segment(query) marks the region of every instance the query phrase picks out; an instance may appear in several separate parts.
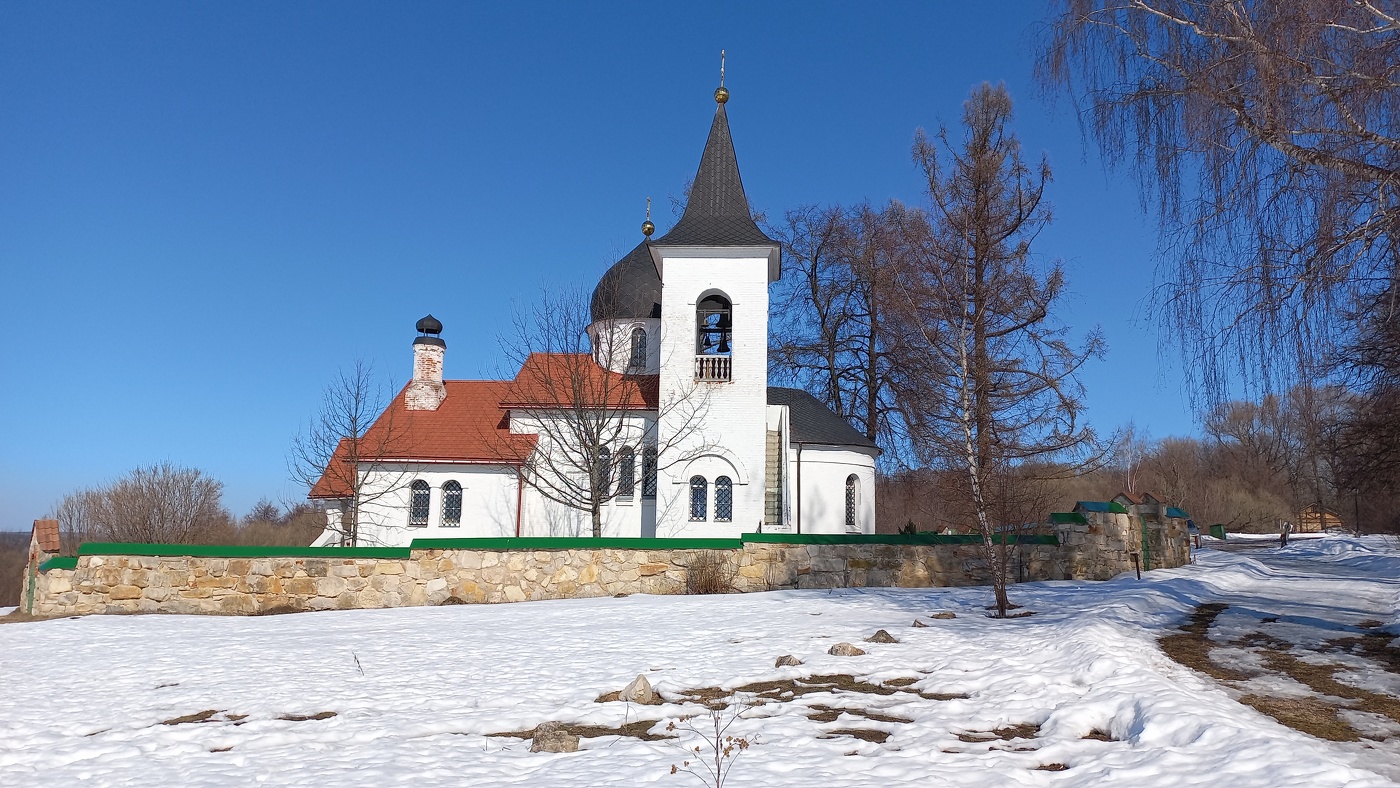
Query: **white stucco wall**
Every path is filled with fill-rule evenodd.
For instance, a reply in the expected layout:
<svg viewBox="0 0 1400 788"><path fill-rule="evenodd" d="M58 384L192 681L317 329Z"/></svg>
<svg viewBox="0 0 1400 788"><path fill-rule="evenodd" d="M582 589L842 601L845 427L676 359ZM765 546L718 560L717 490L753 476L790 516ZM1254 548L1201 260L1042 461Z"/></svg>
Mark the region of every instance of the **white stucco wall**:
<svg viewBox="0 0 1400 788"><path fill-rule="evenodd" d="M766 422L768 290L770 268L768 258L755 256L755 251L710 249L699 252L663 248L660 391L663 413L659 429L661 445L676 444L668 457L663 456L659 488L658 537L731 537L756 530L762 521L764 497L763 478ZM732 305L731 382L703 383L705 406L703 424L685 439L675 440L678 428L666 419L667 402L695 388L696 303L713 291L724 295ZM723 473L733 479L733 521L726 523L714 521L714 477ZM710 496L705 522L691 522L689 514L690 477L695 474L706 475ZM717 447L696 460L677 461L704 446ZM739 256L717 257L727 251Z"/></svg>
<svg viewBox="0 0 1400 788"><path fill-rule="evenodd" d="M661 318L640 318L597 321L590 325L588 331L595 355L601 364L615 372L638 374L638 371L630 368L631 352L631 334L636 327L646 330L646 367L639 374L657 375L660 364L660 349Z"/></svg>
<svg viewBox="0 0 1400 788"><path fill-rule="evenodd" d="M654 445L656 432L655 414L635 410L622 417L615 444L610 447L615 462L621 449L627 447L633 449L635 460L634 492L631 497L615 497L605 503L602 512L604 537L634 537L654 535L654 502L642 498L643 449L647 445ZM589 511L570 508L526 484L522 536L592 536L591 516ZM512 410L510 422L512 433L539 435L536 452L562 451L551 445L551 435L567 434L560 426L548 427L545 422L563 418L547 410ZM614 472L614 485L619 476Z"/></svg>
<svg viewBox="0 0 1400 788"><path fill-rule="evenodd" d="M359 527L359 541L362 546L407 546L414 538L465 538L515 536L517 490L515 469L503 466L435 463L386 466L368 474ZM430 489L429 517L427 526L409 526L410 484L419 479L426 481ZM450 480L456 480L463 488L462 524L454 527L442 525L443 485ZM340 537L329 530L317 541L317 545L338 543ZM338 525L341 514L337 505L332 505L327 513L332 525Z"/></svg>
<svg viewBox="0 0 1400 788"><path fill-rule="evenodd" d="M845 525L845 494L847 477L854 473L859 479L858 508L859 533L875 533L875 458L872 452L837 446L804 445L801 450L801 508L800 529L802 533L819 534L838 534L850 532ZM791 479L796 487L798 450L794 447L789 453Z"/></svg>

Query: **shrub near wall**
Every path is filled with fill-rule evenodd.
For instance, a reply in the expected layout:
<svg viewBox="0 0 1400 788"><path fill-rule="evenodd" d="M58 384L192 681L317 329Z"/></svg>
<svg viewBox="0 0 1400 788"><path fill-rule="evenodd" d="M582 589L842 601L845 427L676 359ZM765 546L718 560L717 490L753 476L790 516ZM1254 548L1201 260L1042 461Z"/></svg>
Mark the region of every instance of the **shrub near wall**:
<svg viewBox="0 0 1400 788"><path fill-rule="evenodd" d="M738 592L802 588L962 586L987 583L989 577L976 537L910 536L825 536L754 534L738 539L494 539L416 540L410 548L271 548L112 544L84 544L76 558L50 559L37 575L35 613L42 615L150 612L229 614L432 605L448 602L485 603L602 596L637 593L670 594L686 592L691 563L706 562ZM1102 549L1101 538L1076 525L1063 534L1072 544L1053 536L1020 538L1011 572L1013 581L1105 578L1133 568L1121 552Z"/></svg>

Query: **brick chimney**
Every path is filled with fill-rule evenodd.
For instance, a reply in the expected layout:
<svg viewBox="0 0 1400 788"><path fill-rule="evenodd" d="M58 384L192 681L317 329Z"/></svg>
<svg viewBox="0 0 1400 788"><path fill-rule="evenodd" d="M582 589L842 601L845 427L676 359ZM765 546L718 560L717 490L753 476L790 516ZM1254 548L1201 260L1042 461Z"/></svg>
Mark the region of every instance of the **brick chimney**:
<svg viewBox="0 0 1400 788"><path fill-rule="evenodd" d="M407 410L436 410L447 396L443 382L443 364L445 352L445 341L440 338L443 324L431 315L417 321L416 328L420 335L413 341L414 357L413 379L406 391L405 403Z"/></svg>

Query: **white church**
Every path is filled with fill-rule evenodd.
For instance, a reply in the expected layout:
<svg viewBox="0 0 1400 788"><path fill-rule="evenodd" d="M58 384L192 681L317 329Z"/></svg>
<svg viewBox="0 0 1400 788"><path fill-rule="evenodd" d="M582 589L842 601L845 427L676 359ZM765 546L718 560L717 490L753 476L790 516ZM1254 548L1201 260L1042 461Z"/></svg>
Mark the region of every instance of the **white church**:
<svg viewBox="0 0 1400 788"><path fill-rule="evenodd" d="M601 375L620 376L637 394L617 416L626 421L617 446L600 449L612 465L601 515L603 537L732 538L747 533L873 534L876 444L804 390L768 386L769 286L781 276L780 247L755 224L740 178L725 107L729 91L719 87L715 115L683 216L667 233L653 240L650 220L643 225L645 240L607 270L592 295L590 336L596 352L586 360ZM565 505L530 476L560 465L532 452L561 452L556 431L540 425L568 415L519 394L537 368L559 360L532 354L514 381L443 380L443 325L430 316L418 321L412 378L365 437L395 429L404 436L369 460L349 456L345 443L309 496L326 504L330 526L317 545L346 544L340 519L354 501L345 469L360 478L358 545L404 546L419 538L585 536L593 534L593 512ZM678 397L699 407L675 407Z"/></svg>

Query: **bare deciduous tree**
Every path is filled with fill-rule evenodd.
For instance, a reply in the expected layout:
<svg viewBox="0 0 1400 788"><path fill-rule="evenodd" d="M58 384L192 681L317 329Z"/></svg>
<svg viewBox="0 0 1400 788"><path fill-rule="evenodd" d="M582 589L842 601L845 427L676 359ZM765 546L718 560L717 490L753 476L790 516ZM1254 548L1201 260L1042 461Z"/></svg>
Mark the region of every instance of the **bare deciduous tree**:
<svg viewBox="0 0 1400 788"><path fill-rule="evenodd" d="M883 448L882 461L892 465L908 458L905 424L893 391L900 372L894 338L883 313L891 294L903 248L901 231L908 209L896 202L878 210L864 203L850 208L805 206L786 213L782 225L767 227L770 235L782 242L787 273L775 294L770 343L770 374L814 392L826 405Z"/></svg>
<svg viewBox="0 0 1400 788"><path fill-rule="evenodd" d="M361 544L360 521L366 506L397 495L412 479L398 464L412 450L407 420L386 406L390 403L389 387L378 380L371 365L358 360L349 371L341 370L324 391L320 410L302 432L293 438L288 458L288 465L292 479L310 490L331 495L341 500L340 522L326 525L349 547Z"/></svg>
<svg viewBox="0 0 1400 788"><path fill-rule="evenodd" d="M207 476L202 471L166 462L136 469L107 486L69 494L55 506L54 517L59 520L64 551L71 553L84 541L191 544L206 541L210 534L226 530L231 519L221 504L222 483Z"/></svg>
<svg viewBox="0 0 1400 788"><path fill-rule="evenodd" d="M1023 161L1019 141L1010 128L1012 101L1004 88L985 84L975 89L964 105L964 138L955 145L945 127L934 139L918 134L913 157L925 173L931 206L926 226L910 228L917 246L898 284L904 300L897 312L912 386L901 393L909 405L916 450L927 463L962 470L967 515L982 535L984 556L991 572L998 616L1007 613L1007 570L1013 551L1007 528L1042 516L1034 510L1041 497L1033 482L1041 476L1072 474L1095 466L1103 454L1093 430L1080 421L1083 391L1075 376L1084 362L1104 352L1098 330L1090 332L1082 349L1073 348L1052 313L1065 285L1059 263L1037 267L1031 256L1031 243L1051 217L1042 197L1051 172L1044 161L1034 170Z"/></svg>
<svg viewBox="0 0 1400 788"><path fill-rule="evenodd" d="M1366 314L1392 324L1400 318L1395 284L1400 268L1400 70L1400 7L1387 0L1059 0L1037 73L1046 87L1072 96L1110 166L1127 165L1136 176L1145 205L1156 209L1163 232L1161 288L1166 305L1161 322L1186 355L1185 372L1208 404L1225 400L1238 383L1250 397L1313 378L1337 351L1355 340L1358 318Z"/></svg>
<svg viewBox="0 0 1400 788"><path fill-rule="evenodd" d="M1331 443L1335 448L1340 486L1352 492L1354 507L1358 507L1361 495L1400 492L1400 321L1385 319L1382 313L1366 323L1348 361L1354 388L1357 393L1349 413L1332 428Z"/></svg>
<svg viewBox="0 0 1400 788"><path fill-rule="evenodd" d="M659 392L657 375L641 374L631 362L631 332L602 330L590 335L590 296L579 288L542 291L540 296L514 314L512 332L501 339L505 358L519 369L501 407L511 412L512 432L537 435L536 442L492 434L484 436L500 455L512 458L524 483L551 502L588 514L593 537L603 536L603 506L620 495L656 495L655 477L658 470L689 460L709 447L702 432L707 400L703 387L692 384L684 390ZM661 420L668 422L665 434L659 434L656 425Z"/></svg>

